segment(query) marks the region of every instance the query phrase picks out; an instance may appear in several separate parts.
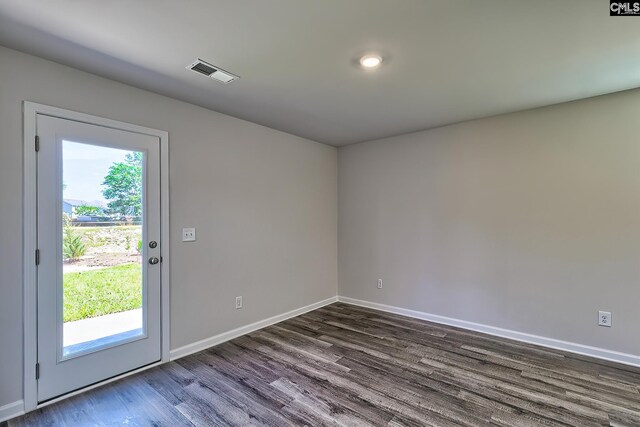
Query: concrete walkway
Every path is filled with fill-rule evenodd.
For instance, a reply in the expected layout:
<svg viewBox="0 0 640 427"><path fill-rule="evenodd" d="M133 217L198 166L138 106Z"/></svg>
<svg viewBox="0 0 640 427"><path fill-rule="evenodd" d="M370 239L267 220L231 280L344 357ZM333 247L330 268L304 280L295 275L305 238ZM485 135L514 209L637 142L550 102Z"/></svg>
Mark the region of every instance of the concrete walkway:
<svg viewBox="0 0 640 427"><path fill-rule="evenodd" d="M75 321L64 323L63 330L63 347L67 347L100 339L106 337L134 330L141 329L143 325L142 318L142 308L128 311Z"/></svg>

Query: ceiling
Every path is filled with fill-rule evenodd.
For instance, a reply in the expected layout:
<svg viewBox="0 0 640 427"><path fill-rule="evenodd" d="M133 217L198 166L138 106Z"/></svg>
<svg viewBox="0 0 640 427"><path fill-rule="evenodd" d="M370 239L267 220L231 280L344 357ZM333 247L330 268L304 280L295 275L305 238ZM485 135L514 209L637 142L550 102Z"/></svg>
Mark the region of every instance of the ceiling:
<svg viewBox="0 0 640 427"><path fill-rule="evenodd" d="M0 0L0 44L123 82L310 139L337 146L440 126L446 124L640 87L640 17L609 17L607 0L174 0ZM225 86L184 68L199 57L242 77ZM355 65L358 56L375 51L384 57L383 67L374 72L365 72Z"/></svg>

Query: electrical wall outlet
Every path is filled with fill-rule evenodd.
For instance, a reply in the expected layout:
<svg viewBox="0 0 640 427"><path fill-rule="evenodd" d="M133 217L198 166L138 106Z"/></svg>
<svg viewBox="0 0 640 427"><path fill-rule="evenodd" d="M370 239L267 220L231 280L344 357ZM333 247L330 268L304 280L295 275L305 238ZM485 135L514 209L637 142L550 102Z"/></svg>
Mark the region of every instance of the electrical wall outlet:
<svg viewBox="0 0 640 427"><path fill-rule="evenodd" d="M383 287L383 281L382 279L378 279L377 283L377 287L378 289L382 289Z"/></svg>
<svg viewBox="0 0 640 427"><path fill-rule="evenodd" d="M612 316L611 312L601 311L599 311L598 322L598 326L611 327L612 325Z"/></svg>
<svg viewBox="0 0 640 427"><path fill-rule="evenodd" d="M196 239L196 229L194 228L183 228L182 231L182 241L184 242L188 242L195 241Z"/></svg>
<svg viewBox="0 0 640 427"><path fill-rule="evenodd" d="M243 305L242 298L242 296L237 296L236 299L235 308L237 309L241 309Z"/></svg>

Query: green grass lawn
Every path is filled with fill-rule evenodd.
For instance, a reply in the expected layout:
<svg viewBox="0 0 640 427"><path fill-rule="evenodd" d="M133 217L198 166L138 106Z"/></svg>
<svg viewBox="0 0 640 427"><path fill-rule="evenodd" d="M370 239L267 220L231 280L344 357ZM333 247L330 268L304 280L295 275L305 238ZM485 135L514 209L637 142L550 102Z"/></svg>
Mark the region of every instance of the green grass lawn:
<svg viewBox="0 0 640 427"><path fill-rule="evenodd" d="M142 304L142 293L141 289L142 275L141 266L137 264L126 264L95 270L68 273L64 274L64 300L63 321L67 322L140 308Z"/></svg>

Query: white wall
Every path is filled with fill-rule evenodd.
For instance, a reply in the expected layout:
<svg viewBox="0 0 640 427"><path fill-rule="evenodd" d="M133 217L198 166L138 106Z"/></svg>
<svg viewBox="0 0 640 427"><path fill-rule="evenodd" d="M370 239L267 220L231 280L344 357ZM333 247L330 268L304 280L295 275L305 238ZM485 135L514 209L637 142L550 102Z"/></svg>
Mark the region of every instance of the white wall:
<svg viewBox="0 0 640 427"><path fill-rule="evenodd" d="M339 148L339 295L622 352L640 356L640 134L637 126L640 116L640 89L551 107L475 121L392 138ZM597 327L597 309L613 311L613 328ZM384 289L377 290L376 279L384 278Z"/></svg>
<svg viewBox="0 0 640 427"><path fill-rule="evenodd" d="M177 348L222 332L334 296L337 289L337 156L336 149L102 78L18 52L0 47L0 344L0 407L22 399L22 173L22 101L28 100L168 131L170 136L171 256L171 349ZM197 243L181 243L180 233L183 226L197 227ZM234 310L235 295L244 296L244 310Z"/></svg>

